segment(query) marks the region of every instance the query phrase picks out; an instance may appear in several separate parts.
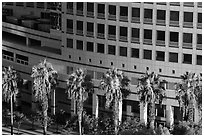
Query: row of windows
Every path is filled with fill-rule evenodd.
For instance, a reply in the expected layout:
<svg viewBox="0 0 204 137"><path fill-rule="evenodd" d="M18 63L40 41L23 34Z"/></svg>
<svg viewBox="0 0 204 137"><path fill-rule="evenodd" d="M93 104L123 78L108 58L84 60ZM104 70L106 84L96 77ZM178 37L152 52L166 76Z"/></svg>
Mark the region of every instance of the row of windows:
<svg viewBox="0 0 204 137"><path fill-rule="evenodd" d="M21 54L16 54L14 58L14 53L9 51L3 50L2 51L2 58L7 60L14 61L15 58L15 62L20 63L18 64L28 65L28 57L27 56L19 55Z"/></svg>
<svg viewBox="0 0 204 137"><path fill-rule="evenodd" d="M97 38L104 39L105 39L106 35L104 34L107 33L107 37L109 41L110 40L116 41L117 39L122 42L128 42L128 37L131 37L130 41L132 42L130 43L140 43L140 31L143 29L137 28L130 28L122 26L119 26L118 29L117 28L117 26L111 25L107 25L107 32L105 32L105 25L100 23L96 24L96 27L94 27L94 23L90 22L86 22L86 36L89 37L93 37L95 36L94 32L95 32L94 28L98 29L97 30L96 32ZM74 29L74 21L70 19L67 19L67 33L72 34L74 33L81 36L84 36L84 23L85 22L76 20L76 29ZM156 45L159 46L165 46L166 36L166 32L161 30L156 30ZM179 32L176 32L170 31L169 34L170 35L169 40L169 46L174 47L178 47L179 43ZM193 38L193 34L191 33L183 33L183 48L192 48ZM153 33L154 32L150 29L144 29L143 32L144 32L143 37L143 44L145 44L152 45ZM197 34L197 38L196 41L197 45L197 49L201 49L202 48L201 43L202 45L202 34ZM119 38L117 38L116 33L117 35L117 30L119 31ZM73 31L76 30L76 32ZM127 32L130 31L130 33ZM132 36L127 36L130 35Z"/></svg>
<svg viewBox="0 0 204 137"><path fill-rule="evenodd" d="M76 40L76 49L81 50L85 50L90 52L94 52L101 53L105 54L105 45L101 43L97 43L96 47L95 47L93 42L92 42L87 41L84 46L84 42L81 40ZM137 48L130 48L130 57L135 58L140 58L139 49ZM192 55L190 54L183 54L183 59L182 63L188 64L192 64ZM120 46L119 49L118 55L120 56L127 57L128 55L128 49L129 48ZM161 61L165 61L165 52L163 51L156 51L156 59L154 60ZM116 46L114 45L107 45L107 54L112 55L116 55ZM169 52L169 62L173 62L178 63L178 53L175 53ZM143 53L143 59L152 60L152 50L144 50ZM71 39L67 38L67 46L68 48L72 48L74 47L74 43L73 39ZM197 65L202 65L202 57L201 55L197 55Z"/></svg>
<svg viewBox="0 0 204 137"><path fill-rule="evenodd" d="M193 12L183 12L183 27L187 27L193 28L193 19L194 17ZM179 27L179 19L181 18L179 14L180 14L179 11L170 11L170 26ZM166 23L165 21L166 19L166 10L157 10L156 17L157 21L156 22L157 25L164 25L165 27ZM132 7L131 10L131 22L134 23L140 23L140 19L141 17L140 12L140 8ZM124 6L120 6L119 16L119 20L124 22L128 22L128 8L130 7ZM147 24L153 24L153 9L146 9L145 7L144 12L144 23ZM116 20L116 5L108 5L108 19L111 20ZM101 19L105 19L105 4L97 4L97 18ZM84 14L83 8L84 10L83 2L80 2L76 3L76 15L83 16ZM87 3L87 14L86 12L87 17L94 17L94 3ZM198 13L197 16L197 26L198 28L202 28L202 13ZM67 3L67 13L72 14L73 14L73 3L69 2L71 3Z"/></svg>

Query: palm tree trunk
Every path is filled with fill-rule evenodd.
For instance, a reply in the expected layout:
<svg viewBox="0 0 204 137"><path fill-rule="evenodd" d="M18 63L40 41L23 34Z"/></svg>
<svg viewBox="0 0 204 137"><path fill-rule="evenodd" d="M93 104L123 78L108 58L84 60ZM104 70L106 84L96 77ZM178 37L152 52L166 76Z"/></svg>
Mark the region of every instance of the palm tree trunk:
<svg viewBox="0 0 204 137"><path fill-rule="evenodd" d="M188 120L191 124L195 121L193 121L194 112L194 108L191 106L190 106L188 114Z"/></svg>
<svg viewBox="0 0 204 137"><path fill-rule="evenodd" d="M78 106L78 113L77 111L78 115L79 129L79 134L82 135L82 116L83 106L82 102L78 102L77 108Z"/></svg>
<svg viewBox="0 0 204 137"><path fill-rule="evenodd" d="M11 117L11 135L13 135L13 95L11 95L10 103L11 107L10 105L11 109L11 115L10 113Z"/></svg>
<svg viewBox="0 0 204 137"><path fill-rule="evenodd" d="M118 102L119 104L119 126L121 124L122 120L122 100Z"/></svg>
<svg viewBox="0 0 204 137"><path fill-rule="evenodd" d="M151 106L150 107L150 128L153 129L154 129L155 117L155 102L150 103Z"/></svg>
<svg viewBox="0 0 204 137"><path fill-rule="evenodd" d="M114 110L114 116L115 130L115 135L119 134L118 133L118 118L119 110L118 105L119 107L118 102L118 101L115 97L114 105L115 103Z"/></svg>
<svg viewBox="0 0 204 137"><path fill-rule="evenodd" d="M52 108L52 113L54 116L56 111L56 107L55 94L55 89L53 89L52 94L52 100L51 98L52 104L51 102Z"/></svg>
<svg viewBox="0 0 204 137"><path fill-rule="evenodd" d="M99 106L98 95L96 95L96 106L95 110L96 108L95 113L95 117L97 120L98 116Z"/></svg>
<svg viewBox="0 0 204 137"><path fill-rule="evenodd" d="M146 103L142 103L141 101L140 106L140 113L141 111L140 115L140 119L141 123L143 123L146 127L147 123L147 101Z"/></svg>
<svg viewBox="0 0 204 137"><path fill-rule="evenodd" d="M43 115L44 119L43 124L43 134L46 135L47 133L47 127L48 117L47 113L48 105L48 101L46 101L46 102L43 106Z"/></svg>

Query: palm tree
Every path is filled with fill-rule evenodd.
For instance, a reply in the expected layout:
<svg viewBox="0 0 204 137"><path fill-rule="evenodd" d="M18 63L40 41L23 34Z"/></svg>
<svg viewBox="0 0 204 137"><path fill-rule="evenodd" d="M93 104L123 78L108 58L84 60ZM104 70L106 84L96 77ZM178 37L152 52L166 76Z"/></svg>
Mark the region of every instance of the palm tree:
<svg viewBox="0 0 204 137"><path fill-rule="evenodd" d="M47 62L46 59L45 60L37 65L32 67L32 72L31 77L34 79L33 84L33 93L36 99L40 102L42 108L43 118L44 116L43 127L43 134L46 135L47 131L47 126L48 116L47 112L48 108L48 100L50 95L51 89L53 85L52 85L53 83L52 82L53 76L57 74L57 71L55 71L51 63Z"/></svg>
<svg viewBox="0 0 204 137"><path fill-rule="evenodd" d="M11 121L11 135L13 135L13 125L14 121L13 116L13 103L16 102L16 97L18 93L17 80L18 80L17 73L13 68L9 66L8 68L3 68L2 75L2 95L4 100L9 103L10 100L10 105L11 113L10 111Z"/></svg>
<svg viewBox="0 0 204 137"><path fill-rule="evenodd" d="M165 80L161 80L159 76L153 72L151 73L147 72L139 79L139 83L137 87L137 94L139 95L139 99L141 104L141 107L143 107L144 112L140 112L145 114L144 115L142 122L146 125L147 123L147 106L149 103L150 107L150 111L149 109L150 115L150 128L153 129L154 129L155 115L155 103L157 102L161 105L162 105L162 101L165 96L165 92L164 83L166 82Z"/></svg>
<svg viewBox="0 0 204 137"><path fill-rule="evenodd" d="M122 71L120 71L116 68L111 68L113 69L109 69L104 76L101 82L101 85L100 85L102 89L105 89L106 103L106 108L108 108L111 106L111 102L114 106L113 107L115 127L115 133L117 136L118 132L118 127L121 121L122 117L122 99L128 95L129 95L129 91L130 91L128 87L129 86L129 82L130 80L125 76L124 75Z"/></svg>
<svg viewBox="0 0 204 137"><path fill-rule="evenodd" d="M186 74L181 75L182 80L181 83L179 83L177 84L176 97L179 103L180 108L182 109L183 116L183 120L190 121L188 122L193 123L194 109L195 107L195 109L200 105L202 101L199 101L202 100L202 75L196 75L195 73L189 72L184 73ZM201 99L200 98L201 96Z"/></svg>
<svg viewBox="0 0 204 137"><path fill-rule="evenodd" d="M68 94L68 98L70 98L76 101L77 103L77 110L79 126L79 130L80 136L82 133L82 128L81 124L82 120L83 106L84 101L88 98L88 93L93 91L93 84L90 76L88 75L86 75L86 73L84 69L78 68L77 70L70 75L69 76L67 82L67 89L66 93Z"/></svg>

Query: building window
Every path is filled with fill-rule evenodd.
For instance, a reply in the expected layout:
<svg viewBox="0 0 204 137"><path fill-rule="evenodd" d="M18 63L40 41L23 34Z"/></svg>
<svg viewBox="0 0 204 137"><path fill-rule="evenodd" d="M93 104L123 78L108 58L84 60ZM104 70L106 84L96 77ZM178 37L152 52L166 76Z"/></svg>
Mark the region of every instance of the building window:
<svg viewBox="0 0 204 137"><path fill-rule="evenodd" d="M90 60L89 58L89 62L92 62L91 58Z"/></svg>
<svg viewBox="0 0 204 137"><path fill-rule="evenodd" d="M175 74L175 70L172 70L172 74Z"/></svg>
<svg viewBox="0 0 204 137"><path fill-rule="evenodd" d="M104 48L104 44L102 44L98 43L97 46L97 53L104 53L105 52Z"/></svg>
<svg viewBox="0 0 204 137"><path fill-rule="evenodd" d="M77 42L76 49L83 50L83 41L79 40L77 40Z"/></svg>
<svg viewBox="0 0 204 137"><path fill-rule="evenodd" d="M131 48L131 57L135 58L139 58L139 49L133 48Z"/></svg>
<svg viewBox="0 0 204 137"><path fill-rule="evenodd" d="M87 16L90 17L94 17L94 3L87 2Z"/></svg>
<svg viewBox="0 0 204 137"><path fill-rule="evenodd" d="M73 34L73 20L69 19L67 19L67 33Z"/></svg>
<svg viewBox="0 0 204 137"><path fill-rule="evenodd" d="M73 39L67 38L67 48L73 48Z"/></svg>
<svg viewBox="0 0 204 137"><path fill-rule="evenodd" d="M67 13L72 14L73 14L73 2L67 2Z"/></svg>
<svg viewBox="0 0 204 137"><path fill-rule="evenodd" d="M156 51L156 60L159 61L165 61L165 52L161 51Z"/></svg>
<svg viewBox="0 0 204 137"><path fill-rule="evenodd" d="M130 101L131 103L131 112L134 113L140 114L140 110L139 101Z"/></svg>
<svg viewBox="0 0 204 137"><path fill-rule="evenodd" d="M72 74L74 70L74 68L70 66L67 66L67 74Z"/></svg>
<svg viewBox="0 0 204 137"><path fill-rule="evenodd" d="M144 50L144 53L143 58L148 60L152 60L152 51L150 50Z"/></svg>
<svg viewBox="0 0 204 137"><path fill-rule="evenodd" d="M152 43L152 30L144 29L144 39L143 43L146 44L147 44L151 45Z"/></svg>
<svg viewBox="0 0 204 137"><path fill-rule="evenodd" d="M108 17L108 19L111 20L116 20L116 6L114 5L109 5L108 14L109 12Z"/></svg>
<svg viewBox="0 0 204 137"><path fill-rule="evenodd" d="M83 35L83 21L77 21L77 35Z"/></svg>
<svg viewBox="0 0 204 137"><path fill-rule="evenodd" d="M21 54L16 54L16 62L24 65L28 65L28 57L27 56L19 55Z"/></svg>
<svg viewBox="0 0 204 137"><path fill-rule="evenodd" d="M139 23L140 21L140 8L136 8L132 7L132 23Z"/></svg>
<svg viewBox="0 0 204 137"><path fill-rule="evenodd" d="M192 48L192 33L183 33L183 48Z"/></svg>
<svg viewBox="0 0 204 137"><path fill-rule="evenodd" d="M108 45L108 54L113 55L117 54L116 53L116 46L112 45Z"/></svg>
<svg viewBox="0 0 204 137"><path fill-rule="evenodd" d="M139 41L140 29L138 28L131 28L132 32L131 30L131 42L134 43L139 43Z"/></svg>
<svg viewBox="0 0 204 137"><path fill-rule="evenodd" d="M102 60L100 60L100 64L102 64Z"/></svg>
<svg viewBox="0 0 204 137"><path fill-rule="evenodd" d="M108 39L111 40L116 40L116 26L110 25L108 25Z"/></svg>
<svg viewBox="0 0 204 137"><path fill-rule="evenodd" d="M123 69L125 66L125 64L122 64Z"/></svg>
<svg viewBox="0 0 204 137"><path fill-rule="evenodd" d="M186 27L193 27L193 12L184 12L184 19L183 26Z"/></svg>
<svg viewBox="0 0 204 137"><path fill-rule="evenodd" d="M134 65L134 69L137 69L137 67L138 66Z"/></svg>
<svg viewBox="0 0 204 137"><path fill-rule="evenodd" d="M169 52L169 62L179 63L178 62L178 53Z"/></svg>
<svg viewBox="0 0 204 137"><path fill-rule="evenodd" d="M170 11L170 25L173 26L178 27L179 25L179 11Z"/></svg>
<svg viewBox="0 0 204 137"><path fill-rule="evenodd" d="M198 16L197 23L198 21L197 26L198 29L202 29L202 13L198 13Z"/></svg>
<svg viewBox="0 0 204 137"><path fill-rule="evenodd" d="M78 61L81 61L81 57L77 58L80 60Z"/></svg>
<svg viewBox="0 0 204 137"><path fill-rule="evenodd" d="M69 55L69 59L71 59L71 55Z"/></svg>
<svg viewBox="0 0 204 137"><path fill-rule="evenodd" d="M123 21L128 22L128 7L120 6L120 21Z"/></svg>
<svg viewBox="0 0 204 137"><path fill-rule="evenodd" d="M44 8L44 2L37 2L37 8Z"/></svg>
<svg viewBox="0 0 204 137"><path fill-rule="evenodd" d="M183 63L186 64L192 64L192 55L190 54L183 54Z"/></svg>
<svg viewBox="0 0 204 137"><path fill-rule="evenodd" d="M162 71L162 69L160 67L159 70L160 74Z"/></svg>
<svg viewBox="0 0 204 137"><path fill-rule="evenodd" d="M24 2L16 2L16 6L22 6L23 7L24 6Z"/></svg>
<svg viewBox="0 0 204 137"><path fill-rule="evenodd" d="M157 31L157 38L156 45L161 46L165 46L165 31Z"/></svg>
<svg viewBox="0 0 204 137"><path fill-rule="evenodd" d="M157 112L156 116L163 117L165 117L166 105L161 105L161 106L158 104L156 104L156 112Z"/></svg>
<svg viewBox="0 0 204 137"><path fill-rule="evenodd" d="M179 32L170 32L170 45L168 46L173 47L178 47L179 36Z"/></svg>
<svg viewBox="0 0 204 137"><path fill-rule="evenodd" d="M152 24L152 22L153 10L151 9L144 9L144 23L150 24L148 23Z"/></svg>
<svg viewBox="0 0 204 137"><path fill-rule="evenodd" d="M119 50L119 54L120 56L124 56L127 57L127 47L120 47Z"/></svg>
<svg viewBox="0 0 204 137"><path fill-rule="evenodd" d="M105 17L105 4L98 4L98 13L97 17L100 19L104 19Z"/></svg>
<svg viewBox="0 0 204 137"><path fill-rule="evenodd" d="M77 11L77 15L82 16L83 16L83 10L84 6L83 8L83 2L76 2L77 6L76 4Z"/></svg>
<svg viewBox="0 0 204 137"><path fill-rule="evenodd" d="M29 7L33 8L34 6L34 2L26 2L26 7Z"/></svg>
<svg viewBox="0 0 204 137"><path fill-rule="evenodd" d="M113 66L113 62L111 62L111 66Z"/></svg>
<svg viewBox="0 0 204 137"><path fill-rule="evenodd" d="M202 34L197 34L197 49L202 49Z"/></svg>
<svg viewBox="0 0 204 137"><path fill-rule="evenodd" d="M146 67L147 72L149 69L149 67Z"/></svg>
<svg viewBox="0 0 204 137"><path fill-rule="evenodd" d="M127 38L128 32L126 31L128 31L127 27L124 27L120 26L120 39L119 37L120 41L127 42Z"/></svg>
<svg viewBox="0 0 204 137"><path fill-rule="evenodd" d="M87 42L87 51L94 52L94 43L92 42Z"/></svg>
<svg viewBox="0 0 204 137"><path fill-rule="evenodd" d="M166 16L166 11L164 10L157 10L157 24L160 25L165 25L166 23L165 24Z"/></svg>
<svg viewBox="0 0 204 137"><path fill-rule="evenodd" d="M97 29L98 33L97 31L97 37L100 38L104 39L105 37L105 25L103 24L97 24Z"/></svg>
<svg viewBox="0 0 204 137"><path fill-rule="evenodd" d="M94 23L88 22L87 23L87 36L93 37L94 35Z"/></svg>
<svg viewBox="0 0 204 137"><path fill-rule="evenodd" d="M14 53L9 51L3 50L2 51L2 58L6 59L7 60L14 61Z"/></svg>
<svg viewBox="0 0 204 137"><path fill-rule="evenodd" d="M202 55L197 55L197 65L202 65Z"/></svg>

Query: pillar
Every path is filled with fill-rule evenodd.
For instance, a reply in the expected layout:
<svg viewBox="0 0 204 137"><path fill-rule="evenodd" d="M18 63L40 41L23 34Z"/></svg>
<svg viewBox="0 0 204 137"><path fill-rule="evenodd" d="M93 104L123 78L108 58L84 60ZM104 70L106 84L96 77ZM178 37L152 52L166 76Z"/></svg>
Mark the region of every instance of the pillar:
<svg viewBox="0 0 204 137"><path fill-rule="evenodd" d="M98 96L95 92L92 97L92 103L93 101L92 106L92 114L96 117L94 118L98 118L99 108L99 103Z"/></svg>
<svg viewBox="0 0 204 137"><path fill-rule="evenodd" d="M167 104L166 107L166 126L171 128L174 123L174 113L173 109L171 105Z"/></svg>
<svg viewBox="0 0 204 137"><path fill-rule="evenodd" d="M140 103L140 122L145 124L146 126L147 122L147 102L146 104L142 103Z"/></svg>

